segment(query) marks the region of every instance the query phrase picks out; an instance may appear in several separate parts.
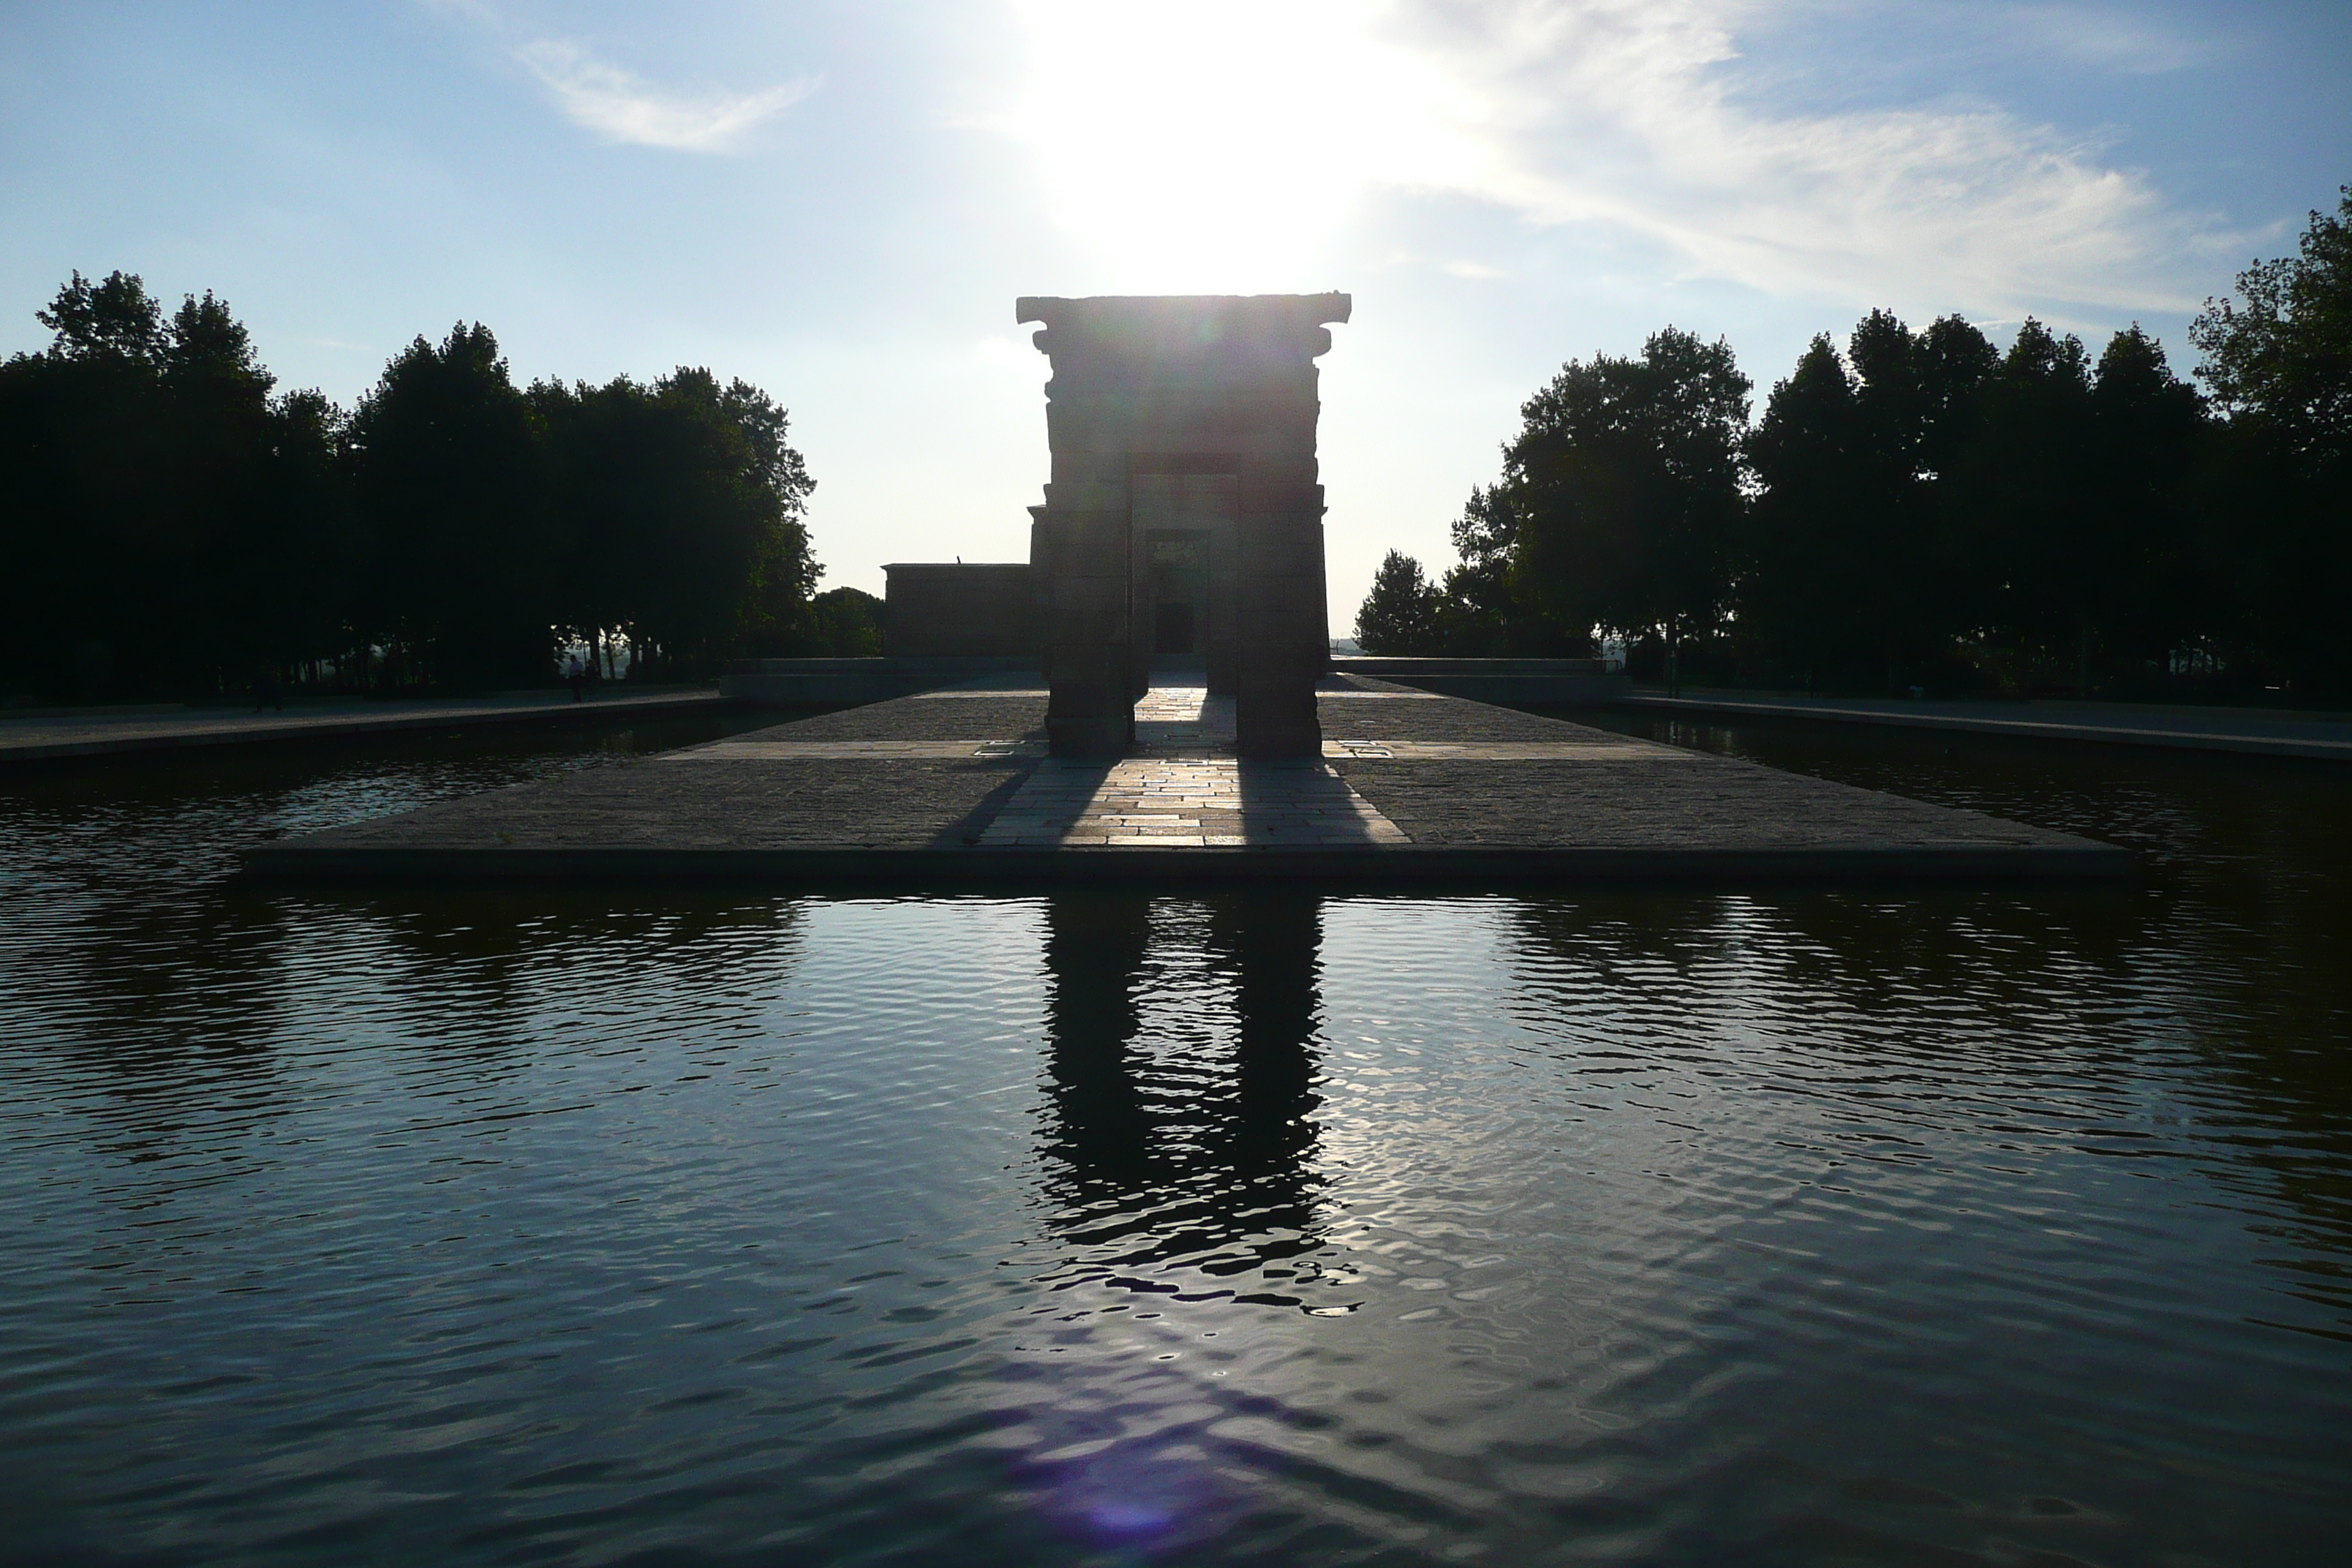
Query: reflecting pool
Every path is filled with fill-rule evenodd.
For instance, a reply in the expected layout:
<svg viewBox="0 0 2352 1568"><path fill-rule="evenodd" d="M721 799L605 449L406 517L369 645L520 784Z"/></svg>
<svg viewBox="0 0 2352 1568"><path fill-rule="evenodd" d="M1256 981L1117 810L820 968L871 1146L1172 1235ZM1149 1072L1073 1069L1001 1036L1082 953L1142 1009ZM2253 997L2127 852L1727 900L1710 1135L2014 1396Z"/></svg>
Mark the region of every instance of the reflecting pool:
<svg viewBox="0 0 2352 1568"><path fill-rule="evenodd" d="M709 724L232 753L0 776L0 1555L10 1562L2210 1563L2335 1562L2352 1514L2352 839L2344 773L2305 764L1805 728L1690 729L1621 719L1621 727L2128 843L2147 869L2132 888L1342 895L843 897L736 889L325 892L236 882L238 844L709 737Z"/></svg>

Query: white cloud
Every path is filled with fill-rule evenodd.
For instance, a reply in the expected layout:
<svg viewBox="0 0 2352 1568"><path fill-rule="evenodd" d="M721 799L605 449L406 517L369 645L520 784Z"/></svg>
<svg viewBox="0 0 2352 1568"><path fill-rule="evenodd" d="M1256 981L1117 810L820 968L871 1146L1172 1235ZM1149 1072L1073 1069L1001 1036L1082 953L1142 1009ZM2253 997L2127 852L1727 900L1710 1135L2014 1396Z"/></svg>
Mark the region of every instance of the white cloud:
<svg viewBox="0 0 2352 1568"><path fill-rule="evenodd" d="M2079 63L2127 74L2165 74L2202 63L2215 52L2213 47L2185 37L2150 19L2108 9L2075 5L2020 5L1992 14L2010 28Z"/></svg>
<svg viewBox="0 0 2352 1568"><path fill-rule="evenodd" d="M1893 108L1812 110L1759 94L1741 75L1736 30L1755 10L1739 0L1229 0L1110 6L1087 0L1026 0L1038 68L1026 101L1003 122L1036 146L1066 221L1111 252L1181 261L1207 275L1246 270L1249 252L1301 254L1350 197L1382 187L1471 197L1543 226L1589 224L1663 246L1678 273L1856 304L2006 317L2065 303L2136 310L2180 310L2201 297L2215 253L2239 245L2175 210L2143 175L2105 163L2101 145L1989 103L1938 100ZM2034 11L2084 50L2145 62L2158 58L2084 9Z"/></svg>
<svg viewBox="0 0 2352 1568"><path fill-rule="evenodd" d="M544 38L524 43L513 55L551 89L568 117L611 141L677 150L712 153L730 151L750 130L815 91L816 80L807 77L751 95L715 91L692 96L668 92L648 86L633 73L598 59L571 41Z"/></svg>

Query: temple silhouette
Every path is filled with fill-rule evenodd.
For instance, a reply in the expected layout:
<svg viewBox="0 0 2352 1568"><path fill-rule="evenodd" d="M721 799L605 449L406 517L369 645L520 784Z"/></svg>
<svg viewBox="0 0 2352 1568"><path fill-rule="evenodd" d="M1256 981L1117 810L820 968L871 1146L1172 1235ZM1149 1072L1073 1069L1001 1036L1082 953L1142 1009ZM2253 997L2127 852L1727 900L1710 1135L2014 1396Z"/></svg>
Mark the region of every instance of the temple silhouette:
<svg viewBox="0 0 2352 1568"><path fill-rule="evenodd" d="M1029 563L897 563L888 567L890 653L913 657L1029 656L1041 661L1051 694L1045 724L1055 756L1119 756L1132 744L1133 706L1158 670L1198 670L1210 694L1234 698L1235 747L1242 757L1318 757L1321 743L1314 688L1329 668L1321 488L1317 461L1318 358L1333 345L1328 324L1349 320L1349 295L1023 297L1016 320L1044 323L1034 341L1051 361L1046 415L1052 468L1043 504L1034 508Z"/></svg>

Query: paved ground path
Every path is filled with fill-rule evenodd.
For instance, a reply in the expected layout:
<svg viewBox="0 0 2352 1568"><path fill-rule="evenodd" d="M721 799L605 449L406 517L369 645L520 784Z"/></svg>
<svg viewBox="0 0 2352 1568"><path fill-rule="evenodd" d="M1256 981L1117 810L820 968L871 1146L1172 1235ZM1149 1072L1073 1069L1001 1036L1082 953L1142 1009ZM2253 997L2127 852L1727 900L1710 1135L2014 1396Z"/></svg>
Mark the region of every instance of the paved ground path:
<svg viewBox="0 0 2352 1568"><path fill-rule="evenodd" d="M677 688L646 693L604 696L575 703L567 690L514 693L480 698L403 700L341 700L263 712L230 708L171 708L82 710L15 718L0 716L0 763L142 752L512 722L665 716L710 710L725 701L715 689Z"/></svg>
<svg viewBox="0 0 2352 1568"><path fill-rule="evenodd" d="M1318 876L1379 881L1412 879L2111 876L2129 870L2125 852L2090 840L1362 678L1333 677L1318 693L1324 758L1267 763L1234 757L1231 704L1193 686L1158 688L1139 703L1134 753L1117 762L1049 758L1044 727L1046 694L1034 686L971 684L775 726L624 766L502 790L253 849L247 866L268 874L451 877L710 876L917 881Z"/></svg>
<svg viewBox="0 0 2352 1568"><path fill-rule="evenodd" d="M980 834L979 847L1296 847L1402 844L1408 839L1327 765L1314 763L1244 763L1234 757L1234 701L1195 686L1156 689L1136 704L1137 755L1111 763L1050 758L1040 764Z"/></svg>

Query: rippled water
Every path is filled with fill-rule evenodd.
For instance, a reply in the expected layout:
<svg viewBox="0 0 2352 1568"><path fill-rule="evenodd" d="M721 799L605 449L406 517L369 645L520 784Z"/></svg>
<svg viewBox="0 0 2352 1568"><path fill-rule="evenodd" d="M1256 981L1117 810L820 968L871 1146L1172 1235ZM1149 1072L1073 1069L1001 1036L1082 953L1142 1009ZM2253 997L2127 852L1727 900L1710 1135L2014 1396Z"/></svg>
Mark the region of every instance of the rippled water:
<svg viewBox="0 0 2352 1568"><path fill-rule="evenodd" d="M2336 1561L2352 1509L2351 860L2345 774L2319 766L1789 729L1656 733L2120 839L2145 852L2145 883L2113 890L1622 892L1433 899L1352 896L874 898L690 890L326 893L233 883L236 844L688 739L677 729L226 755L0 778L0 1555L16 1562L849 1563L2314 1563Z"/></svg>

